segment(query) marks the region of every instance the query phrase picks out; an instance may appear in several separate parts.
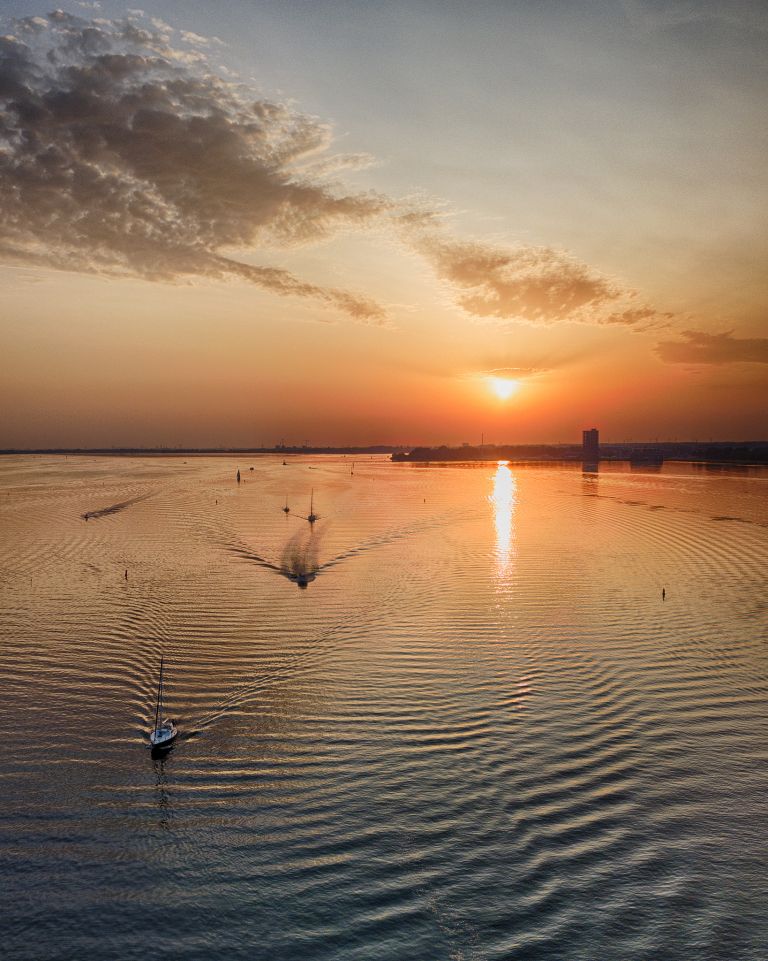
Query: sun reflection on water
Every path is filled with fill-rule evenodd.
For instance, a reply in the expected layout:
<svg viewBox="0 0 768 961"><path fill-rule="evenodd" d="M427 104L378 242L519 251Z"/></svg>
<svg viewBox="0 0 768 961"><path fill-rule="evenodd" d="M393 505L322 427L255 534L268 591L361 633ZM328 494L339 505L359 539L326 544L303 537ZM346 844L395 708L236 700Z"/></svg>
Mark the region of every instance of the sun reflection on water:
<svg viewBox="0 0 768 961"><path fill-rule="evenodd" d="M494 516L496 532L496 550L499 576L504 577L508 572L514 551L513 522L513 517L516 505L516 481L506 461L499 461L494 479L493 493L491 500L494 506Z"/></svg>

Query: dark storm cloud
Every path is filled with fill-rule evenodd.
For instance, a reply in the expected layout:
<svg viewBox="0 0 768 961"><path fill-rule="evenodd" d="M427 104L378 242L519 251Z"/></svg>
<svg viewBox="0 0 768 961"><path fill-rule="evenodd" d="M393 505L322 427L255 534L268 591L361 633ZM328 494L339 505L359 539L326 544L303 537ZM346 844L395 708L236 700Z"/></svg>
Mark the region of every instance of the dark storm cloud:
<svg viewBox="0 0 768 961"><path fill-rule="evenodd" d="M286 270L243 263L231 252L257 246L284 247L319 240L345 228L361 226L385 210L388 202L374 195L341 191L326 179L330 133L326 126L285 106L250 96L247 90L212 74L199 50L205 38L189 35L190 51L170 47L170 29L159 20L151 31L132 21L86 20L60 12L15 22L13 35L0 38L0 213L3 225L0 252L3 261L171 280L194 276L219 277L238 276L270 291L316 299L363 322L383 319L383 309L366 297L302 281Z"/></svg>
<svg viewBox="0 0 768 961"><path fill-rule="evenodd" d="M688 330L681 332L681 340L660 342L655 349L661 360L670 363L720 365L742 363L768 364L768 338L741 338L733 336L733 331L728 331L718 334L709 334L699 331Z"/></svg>

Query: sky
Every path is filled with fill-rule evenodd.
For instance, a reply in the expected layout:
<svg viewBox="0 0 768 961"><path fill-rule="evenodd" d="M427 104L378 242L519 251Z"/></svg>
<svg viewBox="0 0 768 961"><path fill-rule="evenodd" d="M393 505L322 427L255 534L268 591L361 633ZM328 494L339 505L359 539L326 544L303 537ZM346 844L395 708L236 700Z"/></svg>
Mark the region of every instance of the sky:
<svg viewBox="0 0 768 961"><path fill-rule="evenodd" d="M761 2L695 0L406 2L347 0L160 0L152 3L66 2L58 9L22 0L5 0L0 36L0 448L310 444L412 444L577 442L584 427L599 426L603 440L766 439L768 388L768 71L768 7Z"/></svg>

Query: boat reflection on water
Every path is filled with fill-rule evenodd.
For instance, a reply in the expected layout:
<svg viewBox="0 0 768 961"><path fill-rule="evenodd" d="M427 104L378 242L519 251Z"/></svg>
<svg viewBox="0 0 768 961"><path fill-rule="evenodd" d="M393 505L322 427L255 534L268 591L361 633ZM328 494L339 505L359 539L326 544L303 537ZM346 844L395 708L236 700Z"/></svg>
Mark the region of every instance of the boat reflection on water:
<svg viewBox="0 0 768 961"><path fill-rule="evenodd" d="M170 795L168 788L168 776L166 772L164 758L168 755L168 750L157 755L153 752L152 756L154 760L154 769L156 777L155 786L155 798L159 815L159 826L164 830L170 830L173 814Z"/></svg>
<svg viewBox="0 0 768 961"><path fill-rule="evenodd" d="M599 464L595 463L583 462L581 476L582 480L581 487L581 492L584 497L595 497L599 496Z"/></svg>
<svg viewBox="0 0 768 961"><path fill-rule="evenodd" d="M174 747L175 741L161 745L150 745L150 757L155 761L162 761L168 757Z"/></svg>
<svg viewBox="0 0 768 961"><path fill-rule="evenodd" d="M496 552L498 568L497 572L500 578L505 578L508 574L514 551L513 518L516 505L516 480L510 469L507 461L499 461L494 479L493 493L490 499L494 507L494 517L496 533Z"/></svg>

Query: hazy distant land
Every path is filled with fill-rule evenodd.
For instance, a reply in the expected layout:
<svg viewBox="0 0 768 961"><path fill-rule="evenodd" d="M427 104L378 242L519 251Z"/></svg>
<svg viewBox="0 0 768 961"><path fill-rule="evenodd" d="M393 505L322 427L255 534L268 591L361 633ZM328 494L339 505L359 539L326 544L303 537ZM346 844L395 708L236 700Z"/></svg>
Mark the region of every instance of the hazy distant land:
<svg viewBox="0 0 768 961"><path fill-rule="evenodd" d="M583 446L576 444L489 444L475 445L463 444L459 446L442 445L437 447L402 445L337 446L217 447L152 447L1 449L0 455L28 454L116 456L254 455L259 454L291 456L321 454L360 456L388 454L397 462L470 461L552 462L559 461L584 462ZM604 443L600 445L600 460L656 463L671 460L742 465L762 465L768 463L768 441L685 441L669 442Z"/></svg>

